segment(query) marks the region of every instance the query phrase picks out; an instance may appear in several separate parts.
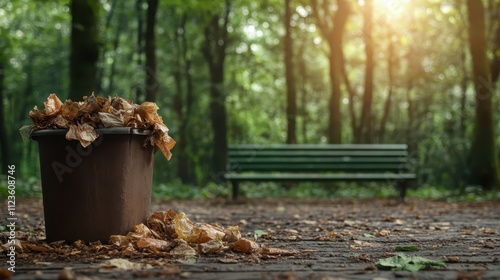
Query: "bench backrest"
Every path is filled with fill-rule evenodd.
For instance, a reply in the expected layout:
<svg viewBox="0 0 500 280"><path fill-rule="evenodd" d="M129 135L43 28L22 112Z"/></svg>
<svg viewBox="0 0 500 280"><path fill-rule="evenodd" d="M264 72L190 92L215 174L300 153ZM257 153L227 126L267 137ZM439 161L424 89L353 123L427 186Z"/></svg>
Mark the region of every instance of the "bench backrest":
<svg viewBox="0 0 500 280"><path fill-rule="evenodd" d="M406 144L354 144L304 145L237 145L229 146L228 154L229 158L229 171L236 172L254 171L259 172L266 171L315 172L319 171L330 172L386 172L401 173L409 170L408 157L408 148Z"/></svg>

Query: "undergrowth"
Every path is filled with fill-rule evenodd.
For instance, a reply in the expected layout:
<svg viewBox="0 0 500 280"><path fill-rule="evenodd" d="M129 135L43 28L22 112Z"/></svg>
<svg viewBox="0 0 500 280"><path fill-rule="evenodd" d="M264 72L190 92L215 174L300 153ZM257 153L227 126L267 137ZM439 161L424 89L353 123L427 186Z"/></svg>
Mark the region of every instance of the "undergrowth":
<svg viewBox="0 0 500 280"><path fill-rule="evenodd" d="M365 183L361 184L351 183L304 183L287 185L265 182L263 183L241 183L240 188L240 195L249 198L343 198L383 198L398 197L399 193L398 189L391 185L378 183ZM410 188L407 193L407 197L412 198L443 200L452 202L457 201L477 202L500 199L500 190L486 191L479 186L468 186L454 189L450 189L442 186L423 185L417 188ZM198 199L223 197L228 198L232 195L230 185L210 183L205 186L192 186L183 184L178 180L168 183L161 183L153 186L153 198ZM41 183L35 176L24 180L16 179L16 198L27 197L41 197ZM0 175L0 198L6 198L8 194L6 175Z"/></svg>

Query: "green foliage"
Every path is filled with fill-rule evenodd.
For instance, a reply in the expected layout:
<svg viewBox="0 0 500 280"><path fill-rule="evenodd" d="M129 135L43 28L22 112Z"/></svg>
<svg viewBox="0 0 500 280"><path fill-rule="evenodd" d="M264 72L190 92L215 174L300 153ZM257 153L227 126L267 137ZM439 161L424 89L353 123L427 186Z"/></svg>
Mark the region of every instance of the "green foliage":
<svg viewBox="0 0 500 280"><path fill-rule="evenodd" d="M380 269L400 271L403 270L411 272L415 272L427 267L435 266L439 267L446 268L446 264L444 262L440 261L433 260L417 256L409 256L402 254L395 255L396 256L378 260L375 265Z"/></svg>
<svg viewBox="0 0 500 280"><path fill-rule="evenodd" d="M15 194L16 198L29 197L41 197L41 185L39 179L35 177L31 177L25 180L17 178L15 185ZM8 191L7 176L5 175L0 175L0 198L7 198L9 195Z"/></svg>
<svg viewBox="0 0 500 280"><path fill-rule="evenodd" d="M172 183L155 185L153 187L153 198L166 198L189 199L214 198L215 197L229 197L229 191L226 187L212 183L209 184L204 187L199 187L182 184L179 180L174 180Z"/></svg>

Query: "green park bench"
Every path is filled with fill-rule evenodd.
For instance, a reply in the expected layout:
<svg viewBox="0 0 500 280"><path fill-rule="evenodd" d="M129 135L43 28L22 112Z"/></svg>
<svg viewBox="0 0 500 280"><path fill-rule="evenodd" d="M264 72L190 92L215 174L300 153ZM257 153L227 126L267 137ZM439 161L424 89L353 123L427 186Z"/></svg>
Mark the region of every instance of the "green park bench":
<svg viewBox="0 0 500 280"><path fill-rule="evenodd" d="M239 183L243 181L260 182L268 181L279 182L317 182L350 181L356 182L365 181L371 181L386 182L399 188L401 202L405 197L409 181L416 180L416 174L410 171L408 156L408 148L406 144L348 144L306 145L296 145L237 145L229 146L228 155L229 170L224 176L226 180L232 184L232 198L237 199L239 191Z"/></svg>

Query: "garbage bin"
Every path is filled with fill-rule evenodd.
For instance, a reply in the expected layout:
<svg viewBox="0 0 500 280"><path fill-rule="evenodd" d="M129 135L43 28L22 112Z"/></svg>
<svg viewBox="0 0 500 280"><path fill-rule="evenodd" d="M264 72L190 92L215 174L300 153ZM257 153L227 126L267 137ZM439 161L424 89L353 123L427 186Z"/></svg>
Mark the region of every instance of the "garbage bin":
<svg viewBox="0 0 500 280"><path fill-rule="evenodd" d="M68 141L65 137L67 130L63 129L49 129L33 131L29 137L38 142L40 162L42 190L45 222L46 238L47 242L63 240L69 243L78 240L90 242L99 240L107 244L110 235L119 234L126 234L133 229L134 225L145 222L150 210L154 157L154 147L150 145L144 146L144 141L151 131L124 127L109 128L95 129L99 136L90 146L83 148L79 142L74 140Z"/></svg>

